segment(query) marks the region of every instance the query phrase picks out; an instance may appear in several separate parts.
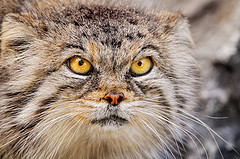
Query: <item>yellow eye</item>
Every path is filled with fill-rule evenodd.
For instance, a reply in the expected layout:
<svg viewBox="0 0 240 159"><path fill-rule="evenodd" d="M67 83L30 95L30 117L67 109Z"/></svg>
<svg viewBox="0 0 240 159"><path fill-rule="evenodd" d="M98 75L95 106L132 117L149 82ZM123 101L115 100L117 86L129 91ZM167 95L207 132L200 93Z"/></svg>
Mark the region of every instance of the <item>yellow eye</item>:
<svg viewBox="0 0 240 159"><path fill-rule="evenodd" d="M92 68L92 66L90 62L85 59L82 58L77 56L75 56L69 59L69 68L74 72L78 74L84 75L90 72Z"/></svg>
<svg viewBox="0 0 240 159"><path fill-rule="evenodd" d="M152 62L150 58L148 57L144 57L146 58L143 58L137 61L132 64L130 70L132 74L132 75L137 76L144 75L150 72L152 67Z"/></svg>

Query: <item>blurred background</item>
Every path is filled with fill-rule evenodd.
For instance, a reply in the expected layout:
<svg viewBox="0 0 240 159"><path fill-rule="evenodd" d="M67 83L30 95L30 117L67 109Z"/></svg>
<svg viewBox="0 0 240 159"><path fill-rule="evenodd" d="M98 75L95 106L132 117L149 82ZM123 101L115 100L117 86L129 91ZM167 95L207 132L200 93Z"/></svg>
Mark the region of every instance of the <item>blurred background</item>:
<svg viewBox="0 0 240 159"><path fill-rule="evenodd" d="M240 153L240 0L153 0L147 2L152 5L155 9L167 8L173 11L179 11L188 17L192 35L196 44L196 50L194 55L199 62L201 70L202 86L198 113L202 115L198 116L200 118L223 138L226 142L214 135L217 141L215 143L214 139L209 131L201 126L197 127L196 130L200 135L196 135L201 141L203 145L196 141L198 143L198 147L194 146L194 142L188 141L188 151L183 158L191 159L202 158L207 158L206 154L203 147L205 147L209 159L219 159L223 158L228 159L240 159L240 155L235 152L233 148ZM145 6L147 1L141 0ZM222 153L219 153L219 148Z"/></svg>
<svg viewBox="0 0 240 159"><path fill-rule="evenodd" d="M218 159L223 157L226 159L240 159L240 155L235 152L231 147L231 146L240 152L240 0L174 0L169 3L169 7L175 9L179 9L184 15L188 16L193 37L196 44L196 49L195 56L200 63L202 83L200 109L200 113L206 115L201 118L206 123L224 139L230 144L226 144L221 138L216 137L222 156L219 152L218 148L210 133L201 127L197 130L200 134L204 134L203 137L199 137L207 151L210 159ZM206 158L204 150L201 145L198 149L191 143L189 147L191 153L187 153L185 158L190 158L192 159L201 157L202 158Z"/></svg>

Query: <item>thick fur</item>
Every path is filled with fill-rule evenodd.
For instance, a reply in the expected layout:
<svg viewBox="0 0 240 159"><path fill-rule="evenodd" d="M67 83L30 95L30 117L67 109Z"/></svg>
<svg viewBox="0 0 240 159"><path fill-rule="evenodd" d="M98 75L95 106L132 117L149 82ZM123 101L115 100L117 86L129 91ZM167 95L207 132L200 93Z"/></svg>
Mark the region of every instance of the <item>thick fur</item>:
<svg viewBox="0 0 240 159"><path fill-rule="evenodd" d="M15 4L19 9L14 11L11 9L3 11L4 17L2 21L0 71L1 69L0 98L0 158L77 158L88 159L99 158L103 159L118 158L167 158L181 153L179 148L182 144L185 137L190 135L189 122L193 117L193 110L196 106L198 75L196 63L191 55L193 44L188 28L187 20L181 14L164 11L159 13L137 10L130 7L124 7L124 4L67 1L28 1ZM78 75L71 72L67 66L66 61L77 54L91 62L94 68L90 75ZM137 77L132 76L129 71L132 63L144 57L151 57L153 64L153 69L149 74ZM103 98L109 91L115 91L122 92L126 98L117 106L113 107ZM124 118L127 122L102 125L93 121L111 116L112 115ZM8 7L7 2L1 2Z"/></svg>

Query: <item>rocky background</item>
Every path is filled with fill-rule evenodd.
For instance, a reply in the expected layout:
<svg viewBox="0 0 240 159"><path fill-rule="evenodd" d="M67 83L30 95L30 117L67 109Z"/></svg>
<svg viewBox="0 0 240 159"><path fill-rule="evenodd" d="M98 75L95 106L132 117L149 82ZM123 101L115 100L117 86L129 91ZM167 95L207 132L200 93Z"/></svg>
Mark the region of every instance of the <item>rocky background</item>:
<svg viewBox="0 0 240 159"><path fill-rule="evenodd" d="M194 143L189 143L189 151L184 158L192 159L201 158L207 158L203 145L206 149L209 159L219 159L223 158L228 159L240 159L240 155L235 152L234 149L240 153L240 0L172 0L168 2L169 7L175 9L182 11L184 15L188 16L190 22L192 35L196 44L196 51L195 56L200 63L202 83L201 98L199 114L201 114L202 120L206 123L224 139L221 139L215 135L219 148L222 154L219 151L214 139L209 131L200 126L197 130L203 137L199 135L198 138L201 139L203 146L199 145L197 149ZM156 0L155 3L160 3Z"/></svg>
<svg viewBox="0 0 240 159"><path fill-rule="evenodd" d="M189 18L192 35L196 44L196 50L194 55L199 62L201 73L202 86L200 98L200 107L198 111L199 116L198 117L213 129L220 137L202 126L198 125L195 129L197 137L201 141L186 141L188 146L185 155L181 158L191 159L195 159L199 158L203 159L207 158L212 159L240 159L240 77L240 0L152 0L147 2L143 0L140 0L145 8L149 5L156 9L166 8L175 11L179 11Z"/></svg>

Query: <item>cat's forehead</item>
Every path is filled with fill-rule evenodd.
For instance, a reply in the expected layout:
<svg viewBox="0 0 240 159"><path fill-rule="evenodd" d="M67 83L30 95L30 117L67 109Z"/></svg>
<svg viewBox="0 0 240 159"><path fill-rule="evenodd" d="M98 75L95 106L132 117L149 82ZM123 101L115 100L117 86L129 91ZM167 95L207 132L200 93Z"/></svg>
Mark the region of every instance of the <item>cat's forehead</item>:
<svg viewBox="0 0 240 159"><path fill-rule="evenodd" d="M67 26L66 30L70 33L74 34L73 39L78 40L78 38L87 38L92 40L99 41L103 44L110 45L114 48L115 47L119 47L121 39L127 39L131 40L137 38L142 38L148 34L150 24L153 28L153 22L151 18L144 14L133 10L127 10L116 8L110 8L102 6L93 6L89 7L80 5L80 6L73 8L69 8L65 9L59 13L52 16L54 17L53 21L58 24Z"/></svg>
<svg viewBox="0 0 240 159"><path fill-rule="evenodd" d="M60 12L54 13L53 17L54 17L53 21L56 25L56 27L63 26L64 29L58 37L61 42L65 41L65 47L79 49L82 53L82 55L89 56L92 61L104 61L109 63L107 64L116 64L116 60L126 61L133 58L141 48L149 44L149 39L154 40L150 31L154 29L154 24L151 18L144 14L133 10L129 10L116 8L112 8L100 6L93 6L89 7L81 5L73 8L69 7L64 9Z"/></svg>
<svg viewBox="0 0 240 159"><path fill-rule="evenodd" d="M83 5L79 5L75 6L69 6L65 8L58 12L53 13L54 19L55 22L70 23L71 23L77 26L90 26L88 27L95 26L100 26L102 27L106 26L106 27L112 23L117 22L119 25L124 23L127 22L131 24L137 25L144 16L145 20L146 20L147 16L142 12L136 11L132 9L127 9L110 7L98 5L93 5L89 6ZM149 21L152 18L148 18Z"/></svg>

